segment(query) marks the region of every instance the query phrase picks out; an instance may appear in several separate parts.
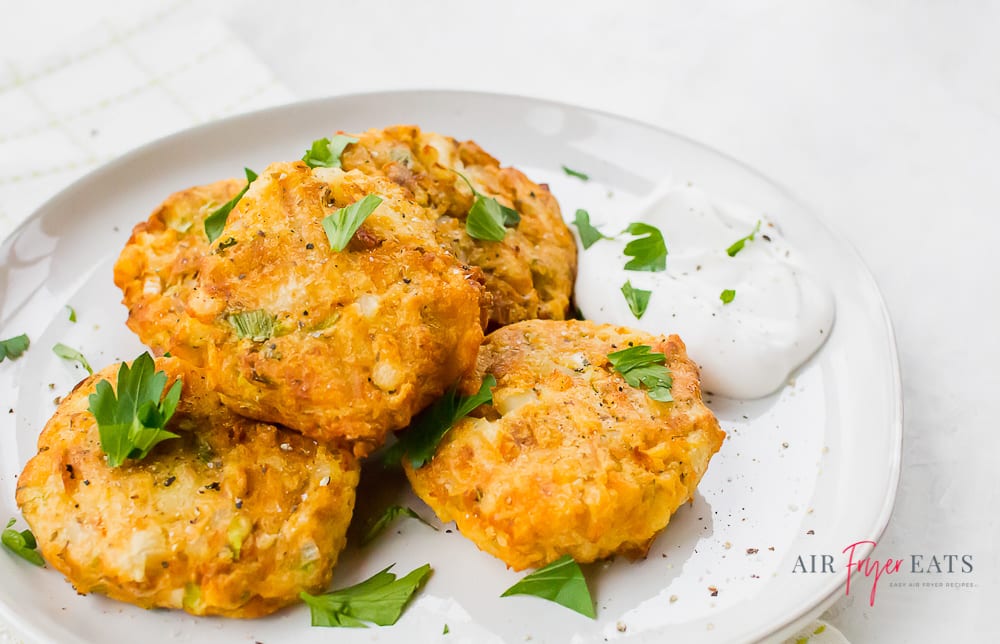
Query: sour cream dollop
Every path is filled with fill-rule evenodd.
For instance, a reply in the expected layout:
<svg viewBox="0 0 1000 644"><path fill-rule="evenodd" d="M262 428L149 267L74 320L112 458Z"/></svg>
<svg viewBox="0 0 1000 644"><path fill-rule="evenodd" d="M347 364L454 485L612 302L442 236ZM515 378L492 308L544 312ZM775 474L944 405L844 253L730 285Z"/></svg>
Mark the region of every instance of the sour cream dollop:
<svg viewBox="0 0 1000 644"><path fill-rule="evenodd" d="M791 374L821 346L830 333L835 314L831 291L796 262L798 255L766 216L753 217L746 209L725 206L695 186L668 184L657 191L636 214L624 221L591 213L591 224L613 239L602 239L581 252L576 287L576 302L585 318L640 329L656 334L677 333L686 344L689 356L700 366L704 389L715 394L748 400L768 395L786 384ZM635 236L618 233L632 221L650 224L662 231L668 251L665 272L626 271L625 245ZM652 291L647 308L640 320L631 311L621 290L627 280L633 288ZM759 220L761 230L733 257L726 252L734 242L750 234ZM731 303L725 303L719 298L724 290L736 291Z"/></svg>

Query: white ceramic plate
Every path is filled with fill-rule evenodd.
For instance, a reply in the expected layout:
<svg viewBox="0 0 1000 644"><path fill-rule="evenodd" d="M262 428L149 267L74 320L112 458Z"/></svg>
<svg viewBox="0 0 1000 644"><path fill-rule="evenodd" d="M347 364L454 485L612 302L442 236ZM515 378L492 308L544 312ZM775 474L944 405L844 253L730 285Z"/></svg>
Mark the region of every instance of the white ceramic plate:
<svg viewBox="0 0 1000 644"><path fill-rule="evenodd" d="M641 563L622 560L586 568L599 611L595 621L535 597L498 597L519 576L454 532L435 532L415 521L401 521L366 550L347 549L335 573L335 586L352 584L393 562L400 573L429 561L436 572L394 628L314 630L303 606L254 622L192 617L179 612L148 611L95 596L79 597L55 570L35 568L5 553L0 556L0 615L31 641L58 642L298 642L439 641L446 623L451 631L444 641L600 641L747 642L785 634L834 599L845 581L842 564L835 575L792 573L798 555L839 554L849 543L879 537L890 515L897 481L901 439L901 395L891 326L875 283L853 249L780 188L742 164L677 135L607 114L525 98L456 92L400 92L338 97L275 108L195 128L145 146L92 173L46 203L0 247L0 339L27 331L33 346L21 360L0 364L0 519L18 515L13 501L17 474L34 452L37 435L54 409L53 398L70 390L84 372L51 354L56 341L81 349L95 367L136 356L143 348L123 324L126 316L110 270L131 229L171 192L299 156L312 140L339 129L354 131L406 122L477 142L505 163L521 168L536 181L548 182L567 214L579 207L624 213L666 175L695 182L714 195L766 212L835 294L837 320L829 341L783 390L767 399L744 403L716 398L710 403L730 437L713 461L692 504L681 509ZM405 488L388 486L366 493L359 501L360 514L378 512L394 495L406 498ZM587 183L563 175L561 164L590 173ZM68 322L66 304L76 307L79 323ZM414 498L407 502L431 516Z"/></svg>

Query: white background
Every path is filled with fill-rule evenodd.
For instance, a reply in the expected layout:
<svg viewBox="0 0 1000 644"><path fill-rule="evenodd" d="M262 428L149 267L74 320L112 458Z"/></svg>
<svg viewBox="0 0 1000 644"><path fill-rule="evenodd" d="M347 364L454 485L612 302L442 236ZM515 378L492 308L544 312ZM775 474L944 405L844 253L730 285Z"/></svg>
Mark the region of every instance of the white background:
<svg viewBox="0 0 1000 644"><path fill-rule="evenodd" d="M857 246L883 290L897 333L904 388L905 422L902 475L893 519L874 553L879 559L971 553L975 572L956 580L976 582L976 589L890 588L883 584L873 609L862 596L842 599L825 616L853 642L934 642L995 632L998 560L1000 533L996 453L1000 407L1000 268L1000 4L984 2L816 2L755 0L737 3L671 2L463 2L386 0L367 2L259 1L204 5L205 17L222 22L296 98L381 89L418 88L472 89L539 96L615 112L666 127L733 155L790 188ZM114 14L138 10L126 4L57 2L5 3L0 21L0 59L27 59L49 53ZM186 48L182 33L176 42L154 46Z"/></svg>

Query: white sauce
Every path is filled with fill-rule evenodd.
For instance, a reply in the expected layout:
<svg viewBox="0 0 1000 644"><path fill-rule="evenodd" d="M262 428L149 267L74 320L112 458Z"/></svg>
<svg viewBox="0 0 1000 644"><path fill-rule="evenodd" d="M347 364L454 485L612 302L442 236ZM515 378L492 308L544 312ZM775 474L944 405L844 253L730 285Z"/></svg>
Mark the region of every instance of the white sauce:
<svg viewBox="0 0 1000 644"><path fill-rule="evenodd" d="M828 288L794 263L796 254L769 219L722 205L694 186L666 185L629 219L601 219L599 213L591 213L591 223L608 236L618 235L628 222L641 221L657 227L663 234L668 251L665 272L625 271L624 246L634 237L627 234L599 241L581 252L576 288L577 304L586 319L641 329L654 334L678 334L685 343L690 357L700 366L704 390L733 398L751 399L769 395L787 382L791 373L818 349L829 334L834 318L833 298ZM653 291L643 318L636 320L620 290L627 280L635 288ZM760 218L761 231L732 258L725 250L752 231ZM735 299L726 305L719 298L724 289L736 290Z"/></svg>

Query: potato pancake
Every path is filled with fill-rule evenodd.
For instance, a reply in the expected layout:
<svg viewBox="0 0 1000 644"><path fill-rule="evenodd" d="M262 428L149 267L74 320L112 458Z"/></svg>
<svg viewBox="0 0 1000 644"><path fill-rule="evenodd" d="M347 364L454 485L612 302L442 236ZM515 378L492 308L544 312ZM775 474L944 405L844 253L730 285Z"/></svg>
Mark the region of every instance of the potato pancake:
<svg viewBox="0 0 1000 644"><path fill-rule="evenodd" d="M505 167L471 140L463 142L413 126L394 126L382 130L374 129L359 135L359 143L347 146L341 158L344 168L384 176L406 189L417 203L433 210L437 217L437 236L440 243L451 250L464 262L482 268L492 300L489 325L493 328L523 320L539 318L560 320L567 319L576 271L576 246L573 236L563 220L558 203L546 186L534 183L516 168ZM466 218L474 199L473 193L456 171L465 176L478 192L516 210L522 218L499 242L475 239L466 234Z"/></svg>
<svg viewBox="0 0 1000 644"><path fill-rule="evenodd" d="M503 327L487 337L479 355L478 374L492 374L497 380L492 402L455 424L442 440L432 461L416 471L405 457L404 466L415 491L444 522L453 521L466 537L516 570L546 565L566 554L583 563L618 554L641 557L681 504L691 499L712 455L720 448L725 435L702 400L697 367L688 357L678 336L658 337L626 328L583 321L562 322L534 320ZM663 355L672 376L672 403L653 400L644 389L633 387L612 366L607 354L642 344Z"/></svg>
<svg viewBox="0 0 1000 644"><path fill-rule="evenodd" d="M242 418L227 410L200 375L177 358L157 358L156 368L184 381L179 406L165 428L181 436L158 444L143 460L129 460L116 469L109 466L101 448L98 424L88 409L88 397L102 378L115 384L118 364L107 368L80 383L63 401L38 438L39 453L28 461L18 481L16 499L45 559L84 594L94 592L144 607L181 608L192 614L249 618L264 615L297 601L299 591L322 592L330 581L351 518L360 465L348 451L330 448L286 429Z"/></svg>

